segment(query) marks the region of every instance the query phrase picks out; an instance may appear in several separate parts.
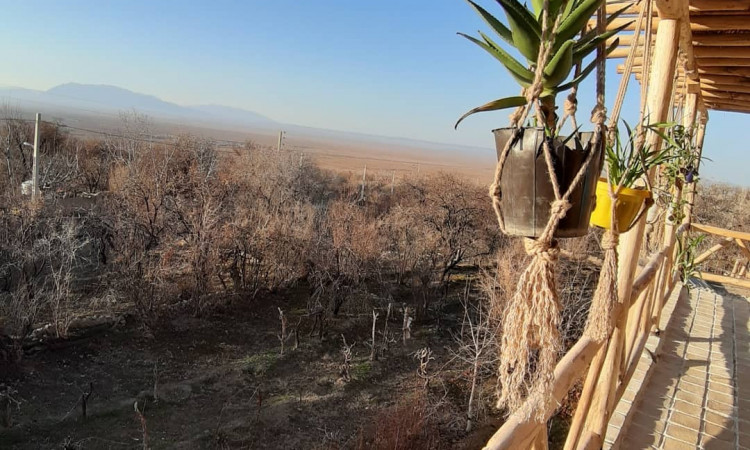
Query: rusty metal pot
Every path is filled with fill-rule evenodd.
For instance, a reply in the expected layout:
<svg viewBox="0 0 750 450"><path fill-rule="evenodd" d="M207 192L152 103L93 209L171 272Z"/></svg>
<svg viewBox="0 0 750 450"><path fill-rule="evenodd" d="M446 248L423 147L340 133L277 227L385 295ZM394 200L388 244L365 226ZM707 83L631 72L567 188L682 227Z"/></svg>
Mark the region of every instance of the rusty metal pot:
<svg viewBox="0 0 750 450"><path fill-rule="evenodd" d="M506 233L511 235L531 237L538 237L543 231L550 217L550 206L555 200L554 191L550 179L543 149L545 133L543 128L523 128L511 148L504 166L500 182L501 192L501 207ZM566 191L591 150L596 152L582 179L571 195L569 200L572 206L560 223L553 237L564 238L583 236L588 232L589 220L596 201L596 187L600 174L604 151L603 139L596 148L592 148L593 132L584 132L572 137L566 141L561 137L554 138L551 143L553 165L562 193ZM494 130L498 157L514 134L514 128L502 128Z"/></svg>

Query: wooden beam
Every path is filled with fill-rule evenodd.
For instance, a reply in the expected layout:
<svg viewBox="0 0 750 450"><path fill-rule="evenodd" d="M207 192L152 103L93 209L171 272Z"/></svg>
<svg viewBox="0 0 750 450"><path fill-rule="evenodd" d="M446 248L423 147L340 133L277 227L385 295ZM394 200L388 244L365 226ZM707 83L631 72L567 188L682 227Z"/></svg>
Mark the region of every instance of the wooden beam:
<svg viewBox="0 0 750 450"><path fill-rule="evenodd" d="M707 103L706 105L709 109L718 111L731 112L746 114L750 113L750 105L746 106L725 105L721 104Z"/></svg>
<svg viewBox="0 0 750 450"><path fill-rule="evenodd" d="M742 15L707 15L696 16L694 15L690 17L692 31L750 31L750 17Z"/></svg>
<svg viewBox="0 0 750 450"><path fill-rule="evenodd" d="M694 265L698 265L707 259L715 253L728 245L733 242L732 238L726 238L721 242L713 246L698 256L694 260Z"/></svg>
<svg viewBox="0 0 750 450"><path fill-rule="evenodd" d="M645 217L642 217L629 232L621 234L618 249L619 258L617 283L619 304L626 312L620 314L606 348L601 350L607 352L601 372L595 381L596 385L581 436L596 435L603 436L611 414L615 406L617 387L622 371L622 363L628 319L628 312L633 298L634 280L646 224ZM650 113L650 119L657 122L665 121L669 112L676 69L677 56L680 37L680 18L687 9L687 0L656 0L661 19L654 49L653 59L656 63L651 68L649 94L647 100L647 109ZM661 138L655 133L649 133L648 139L651 148L658 153L662 144ZM653 177L657 168L652 168L647 176Z"/></svg>
<svg viewBox="0 0 750 450"><path fill-rule="evenodd" d="M595 354L601 345L589 338L584 336L565 355L556 366L554 374L552 398L549 399L552 404L560 404L573 386L580 378L591 362ZM535 430L540 424L526 417L521 407L520 409L509 416L502 426L490 439L484 448L488 450L527 448L529 444L523 445L529 435L535 438Z"/></svg>
<svg viewBox="0 0 750 450"><path fill-rule="evenodd" d="M709 102L714 100L723 101L725 100L730 101L737 101L743 103L750 103L750 94L742 93L737 93L729 91L707 90L703 90L702 93L704 100Z"/></svg>
<svg viewBox="0 0 750 450"><path fill-rule="evenodd" d="M640 11L639 7L636 3L629 1L625 1L621 2L607 3L606 6L606 12L607 16L608 16L618 11L629 4L632 6L628 7L622 15L638 15Z"/></svg>
<svg viewBox="0 0 750 450"><path fill-rule="evenodd" d="M729 14L715 15L690 15L690 30L694 32L710 32L729 31L733 32L746 31L750 31L750 16L746 15ZM634 19L626 17L618 17L610 22L606 30L612 30L624 26L623 31L635 31L635 23ZM657 30L661 19L657 18L652 18L652 29ZM595 26L595 20L588 23L591 27Z"/></svg>
<svg viewBox="0 0 750 450"><path fill-rule="evenodd" d="M701 77L708 75L732 75L744 77L750 77L750 67L731 67L727 66L721 67L702 67L699 65L697 69Z"/></svg>
<svg viewBox="0 0 750 450"><path fill-rule="evenodd" d="M693 223L691 226L692 229L699 231L720 236L733 238L736 239L740 239L746 241L750 241L750 233L726 229L721 228L709 225Z"/></svg>
<svg viewBox="0 0 750 450"><path fill-rule="evenodd" d="M688 16L689 4L688 0L655 0L655 5L659 18L664 19L679 20Z"/></svg>
<svg viewBox="0 0 750 450"><path fill-rule="evenodd" d="M701 79L701 90L705 92L726 92L737 93L750 94L750 84L746 85L731 85L711 84L705 83Z"/></svg>
<svg viewBox="0 0 750 450"><path fill-rule="evenodd" d="M704 74L701 78L701 85L705 87L712 85L743 86L747 86L750 85L750 77L747 77L731 75Z"/></svg>
<svg viewBox="0 0 750 450"><path fill-rule="evenodd" d="M635 39L635 35L633 33L629 34L619 34L606 40L608 46L613 44L615 40L619 38L619 45L626 47L630 47ZM641 34L638 39L638 44L642 46L645 41L645 37L644 34ZM654 33L651 40L652 46L656 38Z"/></svg>
<svg viewBox="0 0 750 450"><path fill-rule="evenodd" d="M739 239L735 239L735 241L747 258L750 260L750 250L747 245L743 240Z"/></svg>
<svg viewBox="0 0 750 450"><path fill-rule="evenodd" d="M696 46L694 50L696 58L750 58L750 47L726 46Z"/></svg>
<svg viewBox="0 0 750 450"><path fill-rule="evenodd" d="M618 17L610 22L607 26L607 30L613 30L620 27L625 26L624 31L628 31L630 32L635 31L636 25L637 20L635 18L625 17ZM652 30L656 31L660 20L661 19L653 17L652 20ZM592 19L594 20L589 21L589 27L596 27L596 19ZM645 29L646 25L645 20L642 25L642 29Z"/></svg>
<svg viewBox="0 0 750 450"><path fill-rule="evenodd" d="M615 49L607 55L607 59L618 59L627 58L629 54L631 47L629 46L620 46ZM643 57L643 48L639 46L636 50L636 57Z"/></svg>
<svg viewBox="0 0 750 450"><path fill-rule="evenodd" d="M746 288L750 288L750 280L745 279L735 278L710 273L706 272L699 272L698 274L702 279L706 281L715 282Z"/></svg>
<svg viewBox="0 0 750 450"><path fill-rule="evenodd" d="M689 11L690 9L691 14L703 12L722 12L729 11L750 12L750 0L690 0Z"/></svg>
<svg viewBox="0 0 750 450"><path fill-rule="evenodd" d="M700 67L706 70L711 67L750 67L750 58L741 57L733 58L719 58L704 57L696 59Z"/></svg>
<svg viewBox="0 0 750 450"><path fill-rule="evenodd" d="M700 46L744 46L750 45L750 32L737 32L731 33L709 32L705 32L693 31L693 45L697 47Z"/></svg>

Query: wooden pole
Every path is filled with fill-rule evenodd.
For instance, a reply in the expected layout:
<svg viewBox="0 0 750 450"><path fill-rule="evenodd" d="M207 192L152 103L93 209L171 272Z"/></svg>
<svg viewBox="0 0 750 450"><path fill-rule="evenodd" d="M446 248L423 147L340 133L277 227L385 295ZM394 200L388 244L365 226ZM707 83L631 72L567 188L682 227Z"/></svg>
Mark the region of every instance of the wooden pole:
<svg viewBox="0 0 750 450"><path fill-rule="evenodd" d="M671 8L678 8L680 2L682 7L687 8L685 0L672 3L663 1L656 1L660 16L664 14L659 24L653 58L658 63L652 65L646 114L651 122L663 122L667 119L672 92L680 33L680 11L672 12ZM614 330L607 346L599 350L606 352L605 360L598 378L595 382L596 388L586 419L582 436L591 434L603 436L613 408L621 369L621 362L627 324L627 314L620 314ZM621 308L629 309L632 290L646 223L642 217L631 231L621 235L618 250L619 257L618 278L618 295ZM662 142L657 134L651 133L648 137L651 148L655 151L659 150ZM655 173L655 167L648 175L652 177Z"/></svg>
<svg viewBox="0 0 750 450"><path fill-rule="evenodd" d="M278 137L277 150L279 152L281 151L282 143L284 132L285 131L279 131Z"/></svg>
<svg viewBox="0 0 750 450"><path fill-rule="evenodd" d="M655 318L654 323L658 326L661 309L663 308L666 295L670 283L674 256L674 248L676 244L676 228L678 224L674 221L674 217L679 213L678 208L681 208L680 202L682 197L683 192L681 183L676 183L671 189L672 200L668 208L664 228L663 243L663 247L668 249L665 261L661 268L657 280L657 284L653 296L652 302L653 308L650 312L650 316ZM683 127L688 130L692 130L697 116L698 93L686 93L682 121Z"/></svg>
<svg viewBox="0 0 750 450"><path fill-rule="evenodd" d="M696 193L696 182L690 182L685 187L685 201L683 219L683 223L688 224L692 223L692 215ZM700 161L702 154L706 125L708 120L708 116L706 112L702 112L699 118L699 123L696 136L696 146L698 165L694 168L697 172L700 168Z"/></svg>
<svg viewBox="0 0 750 450"><path fill-rule="evenodd" d="M364 201L365 195L366 173L367 169L365 164L363 171L363 175L361 187L360 197L360 201Z"/></svg>
<svg viewBox="0 0 750 450"><path fill-rule="evenodd" d="M37 195L38 191L38 156L40 140L40 132L41 114L36 112L35 125L35 130L33 150L32 182L32 201L36 200Z"/></svg>

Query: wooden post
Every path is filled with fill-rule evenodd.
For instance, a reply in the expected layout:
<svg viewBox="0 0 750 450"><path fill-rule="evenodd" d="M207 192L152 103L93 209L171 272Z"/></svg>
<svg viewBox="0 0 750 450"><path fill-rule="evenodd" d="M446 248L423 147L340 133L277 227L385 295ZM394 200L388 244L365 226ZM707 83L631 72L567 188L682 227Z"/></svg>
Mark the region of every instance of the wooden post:
<svg viewBox="0 0 750 450"><path fill-rule="evenodd" d="M364 201L365 197L365 193L366 175L366 166L365 164L363 171L363 175L361 187L360 196L360 201Z"/></svg>
<svg viewBox="0 0 750 450"><path fill-rule="evenodd" d="M668 209L664 227L663 248L668 248L666 259L661 269L657 279L657 284L654 290L652 302L653 308L650 312L651 317L655 319L654 323L658 327L660 313L665 301L665 296L670 284L674 258L674 249L676 242L676 224L672 218L677 214L683 191L681 185L677 184L671 188L672 201ZM683 111L682 124L686 129L691 129L696 120L698 100L698 93L687 92L685 99L685 106Z"/></svg>
<svg viewBox="0 0 750 450"><path fill-rule="evenodd" d="M657 0L657 8L662 19L659 24L654 51L652 68L646 114L651 122L664 122L667 117L672 94L680 31L680 19L683 15L682 9L688 9L686 0L669 1L665 0ZM615 403L616 390L621 370L621 362L627 324L627 314L620 314L607 346L599 350L607 353L600 373L596 380L588 378L586 383L593 382L596 386L589 409L586 414L582 437L591 434L603 436ZM618 295L621 308L629 309L632 290L646 223L642 217L631 231L621 235L618 250L619 257L618 278ZM661 146L661 138L652 132L648 137L652 149L657 152ZM656 169L652 169L648 175L653 177Z"/></svg>
<svg viewBox="0 0 750 450"><path fill-rule="evenodd" d="M277 147L277 151L280 152L282 147L282 143L284 132L285 131L279 131Z"/></svg>
<svg viewBox="0 0 750 450"><path fill-rule="evenodd" d="M36 199L38 190L38 156L40 140L40 132L41 114L36 112L35 125L35 130L33 150L32 182L32 201Z"/></svg>
<svg viewBox="0 0 750 450"><path fill-rule="evenodd" d="M694 182L688 184L685 188L686 193L685 198L686 202L684 206L684 214L683 223L690 224L692 221L692 213L694 205L696 193L696 183ZM705 130L708 119L707 111L703 110L700 115L696 136L696 148L697 148L699 163L701 158L705 134ZM694 169L699 171L700 164Z"/></svg>
<svg viewBox="0 0 750 450"><path fill-rule="evenodd" d="M392 173L392 179L391 188L390 192L392 196L394 192L395 182L395 169Z"/></svg>

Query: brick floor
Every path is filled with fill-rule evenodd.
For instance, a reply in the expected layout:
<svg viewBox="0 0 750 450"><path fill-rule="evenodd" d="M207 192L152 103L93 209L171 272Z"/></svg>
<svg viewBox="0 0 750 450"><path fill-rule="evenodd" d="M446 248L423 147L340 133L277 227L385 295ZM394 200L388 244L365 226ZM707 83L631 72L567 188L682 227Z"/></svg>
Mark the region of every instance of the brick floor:
<svg viewBox="0 0 750 450"><path fill-rule="evenodd" d="M694 288L689 297L672 298L671 316L665 321L656 363L641 358L646 379L633 379L629 388L633 393L617 407L623 414L610 423L604 448L639 449L750 449L750 392L750 302L747 298L726 292L722 287L710 288Z"/></svg>

